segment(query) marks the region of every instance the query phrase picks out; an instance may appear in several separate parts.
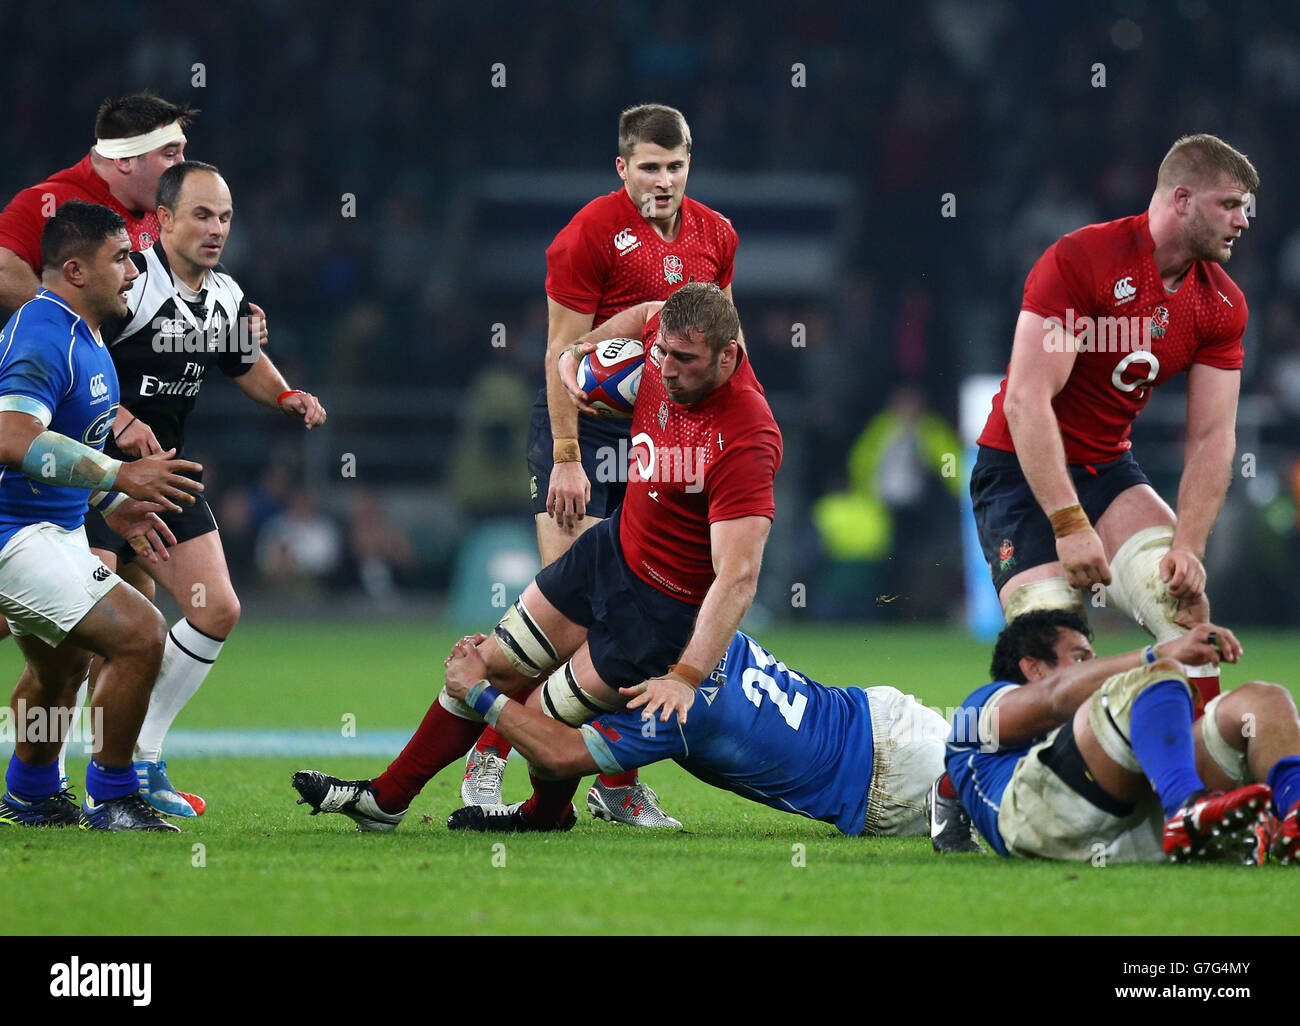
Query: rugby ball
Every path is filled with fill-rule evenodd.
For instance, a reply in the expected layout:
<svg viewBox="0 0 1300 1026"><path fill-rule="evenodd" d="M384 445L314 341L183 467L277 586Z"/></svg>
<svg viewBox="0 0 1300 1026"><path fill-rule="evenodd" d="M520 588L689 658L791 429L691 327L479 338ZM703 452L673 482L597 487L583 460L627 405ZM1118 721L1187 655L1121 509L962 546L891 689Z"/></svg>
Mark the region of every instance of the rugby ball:
<svg viewBox="0 0 1300 1026"><path fill-rule="evenodd" d="M583 357L578 366L577 375L577 386L587 394L589 403L596 408L620 415L631 415L640 385L644 360L643 346L640 340L625 338L614 338L600 342L594 350Z"/></svg>

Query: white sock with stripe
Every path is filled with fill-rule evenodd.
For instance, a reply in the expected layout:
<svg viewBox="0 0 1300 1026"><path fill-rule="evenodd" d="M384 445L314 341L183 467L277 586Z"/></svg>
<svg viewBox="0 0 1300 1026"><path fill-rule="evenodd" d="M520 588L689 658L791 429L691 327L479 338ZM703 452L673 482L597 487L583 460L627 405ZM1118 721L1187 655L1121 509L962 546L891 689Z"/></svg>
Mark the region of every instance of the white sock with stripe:
<svg viewBox="0 0 1300 1026"><path fill-rule="evenodd" d="M151 696L149 707L136 744L135 762L160 762L164 739L179 712L198 690L221 651L224 643L197 630L183 618L170 628L159 674Z"/></svg>

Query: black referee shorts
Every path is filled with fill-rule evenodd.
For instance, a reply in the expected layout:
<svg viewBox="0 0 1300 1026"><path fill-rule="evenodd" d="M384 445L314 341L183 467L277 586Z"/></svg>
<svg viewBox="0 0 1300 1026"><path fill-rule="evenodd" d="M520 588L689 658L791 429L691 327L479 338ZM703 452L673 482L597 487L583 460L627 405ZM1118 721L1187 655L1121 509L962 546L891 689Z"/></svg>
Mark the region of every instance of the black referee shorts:
<svg viewBox="0 0 1300 1026"><path fill-rule="evenodd" d="M998 592L1015 575L1027 569L1057 561L1055 538L1049 519L1038 504L1023 474L1016 454L980 445L970 484L974 514L982 550ZM1083 509L1094 525L1118 495L1132 486L1150 483L1130 451L1114 460L1096 465L1070 465L1068 469Z"/></svg>
<svg viewBox="0 0 1300 1026"><path fill-rule="evenodd" d="M182 505L182 513L165 512L158 515L175 536L178 544L211 532L218 530L215 518L206 500L200 495L193 505ZM85 527L90 547L115 553L118 560L118 565L122 566L134 560L136 554L130 543L110 528L96 509L92 508L86 512Z"/></svg>

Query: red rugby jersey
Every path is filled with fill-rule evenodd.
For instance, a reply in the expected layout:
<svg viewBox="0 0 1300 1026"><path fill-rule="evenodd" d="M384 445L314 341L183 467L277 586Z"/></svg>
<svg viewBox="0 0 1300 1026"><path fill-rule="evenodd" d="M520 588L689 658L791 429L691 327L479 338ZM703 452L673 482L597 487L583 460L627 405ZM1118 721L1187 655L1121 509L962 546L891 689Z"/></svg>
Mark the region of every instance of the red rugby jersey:
<svg viewBox="0 0 1300 1026"><path fill-rule="evenodd" d="M1131 425L1148 400L1151 388L1198 363L1222 369L1241 369L1244 355L1242 340L1249 312L1243 294L1217 262L1195 261L1175 294L1167 293L1152 256L1154 244L1145 214L1088 226L1063 236L1041 256L1026 280L1022 310L1060 321L1083 337L1069 378L1053 403L1069 464L1091 464L1116 459L1131 447ZM1001 451L1015 451L1003 409L1007 383L1005 377L978 443Z"/></svg>
<svg viewBox="0 0 1300 1026"><path fill-rule="evenodd" d="M45 181L17 193L0 214L0 245L16 253L39 275L41 264L40 238L45 222L60 205L75 199L105 205L124 218L134 252L149 249L159 236L159 226L154 211L146 211L138 218L122 206L111 194L107 182L95 172L89 154L77 164L53 175ZM53 208L49 204L49 198L53 198Z"/></svg>
<svg viewBox="0 0 1300 1026"><path fill-rule="evenodd" d="M782 436L744 351L730 379L699 403L680 405L667 396L653 348L659 329L657 312L648 322L643 333L646 362L633 416L627 491L621 511L620 538L626 563L640 578L666 594L699 605L714 579L709 525L750 516L774 517L773 480L782 458Z"/></svg>
<svg viewBox="0 0 1300 1026"><path fill-rule="evenodd" d="M624 188L585 204L547 249L546 293L551 299L576 312L593 313L596 326L622 310L642 302L666 300L680 285L690 281L712 282L725 289L732 281L738 236L728 219L689 197L682 198L680 230L673 242L664 241L636 207Z"/></svg>

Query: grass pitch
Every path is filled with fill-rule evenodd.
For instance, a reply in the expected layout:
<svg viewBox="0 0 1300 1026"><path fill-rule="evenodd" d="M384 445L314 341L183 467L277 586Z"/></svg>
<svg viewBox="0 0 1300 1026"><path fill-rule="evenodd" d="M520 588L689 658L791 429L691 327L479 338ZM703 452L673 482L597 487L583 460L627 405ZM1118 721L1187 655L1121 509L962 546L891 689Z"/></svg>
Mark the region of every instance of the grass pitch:
<svg viewBox="0 0 1300 1026"><path fill-rule="evenodd" d="M0 829L0 925L8 934L355 934L444 933L710 934L819 933L1111 934L1296 933L1295 900L1300 873L1280 866L1251 871L1225 866L1091 866L932 855L927 839L847 839L828 826L776 812L701 784L669 762L643 771L686 831L635 831L581 818L568 835L468 835L448 833L444 818L459 805L457 767L450 767L425 789L400 829L389 835L359 835L343 816L309 816L289 784L294 769L317 768L344 777L372 777L387 763L376 757L288 757L268 755L170 759L175 782L205 795L210 809L202 819L181 822L181 835L150 836ZM441 658L457 634L423 625L284 624L243 624L176 729L329 730L342 734L352 716L359 741L369 732L414 729L436 691ZM984 680L988 647L947 629L865 627L766 630L760 639L785 662L830 684L893 684L940 708L953 705ZM1226 684L1268 678L1294 687L1300 636L1245 631L1246 662L1225 672ZM506 796L525 796L529 784L522 762L511 760ZM1138 645L1138 634L1099 638L1100 653ZM9 644L0 651L0 674L17 679L17 651Z"/></svg>

